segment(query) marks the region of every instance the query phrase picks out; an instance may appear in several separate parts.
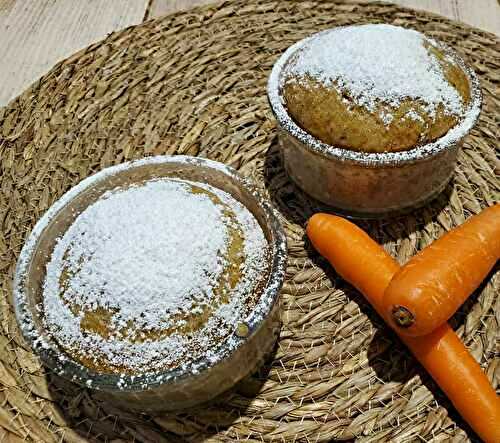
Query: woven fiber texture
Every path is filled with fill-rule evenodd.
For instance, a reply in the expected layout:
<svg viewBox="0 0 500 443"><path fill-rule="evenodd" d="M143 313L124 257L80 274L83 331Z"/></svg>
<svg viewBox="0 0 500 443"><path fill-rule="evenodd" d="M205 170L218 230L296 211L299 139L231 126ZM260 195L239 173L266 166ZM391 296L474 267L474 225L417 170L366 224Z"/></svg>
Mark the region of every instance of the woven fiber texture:
<svg viewBox="0 0 500 443"><path fill-rule="evenodd" d="M432 381L357 292L339 278L309 246L304 237L305 219L321 207L292 185L283 169L277 146L276 125L267 102L265 87L272 64L289 45L312 33L332 26L370 22L386 22L415 28L454 47L473 66L481 80L485 100L480 120L462 150L453 182L435 202L405 217L360 223L402 263L427 244L499 198L499 184L495 176L495 147L498 143L499 75L499 42L493 35L433 15L384 4L241 0L182 12L123 30L61 62L32 87L0 111L0 225L1 316L0 321L0 441L74 442L93 441L129 442L268 441L326 442L335 439L365 442L464 441L475 438ZM278 346L263 368L211 404L190 412L152 416L122 412L100 401L93 393L49 376L20 338L9 299L15 263L26 235L48 207L68 189L88 175L110 165L153 154L185 154L202 156L228 164L258 181L282 216L289 244L288 276L283 288L283 324ZM497 388L500 383L500 363L498 344L500 318L499 273L493 273L453 319L452 324Z"/></svg>

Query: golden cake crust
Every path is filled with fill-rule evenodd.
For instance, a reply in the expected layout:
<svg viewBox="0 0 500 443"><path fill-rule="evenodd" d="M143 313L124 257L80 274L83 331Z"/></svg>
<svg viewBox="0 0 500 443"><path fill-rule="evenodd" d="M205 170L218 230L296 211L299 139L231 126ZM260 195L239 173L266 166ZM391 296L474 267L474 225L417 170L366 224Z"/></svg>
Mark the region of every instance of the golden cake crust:
<svg viewBox="0 0 500 443"><path fill-rule="evenodd" d="M436 140L458 123L460 116L447 113L442 105L438 106L434 115L429 115L420 101L412 99L405 99L396 107L378 101L374 112L356 103L347 91L343 90L335 83L327 86L321 81L309 76L299 80L292 75L284 83L282 93L289 113L299 126L323 142L334 146L362 152L392 152L406 150ZM427 50L438 59L447 82L457 90L466 106L470 100L470 91L468 79L463 70L432 45L426 45Z"/></svg>

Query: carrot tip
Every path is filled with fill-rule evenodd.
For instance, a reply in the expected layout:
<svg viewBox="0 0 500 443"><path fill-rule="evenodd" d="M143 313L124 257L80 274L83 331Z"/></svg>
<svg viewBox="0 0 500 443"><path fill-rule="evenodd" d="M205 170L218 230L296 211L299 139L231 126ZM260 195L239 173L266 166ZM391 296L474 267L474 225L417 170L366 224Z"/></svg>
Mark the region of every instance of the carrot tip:
<svg viewBox="0 0 500 443"><path fill-rule="evenodd" d="M411 311L403 306L395 305L392 310L392 315L393 319L397 326L404 328L408 328L414 324L415 318Z"/></svg>

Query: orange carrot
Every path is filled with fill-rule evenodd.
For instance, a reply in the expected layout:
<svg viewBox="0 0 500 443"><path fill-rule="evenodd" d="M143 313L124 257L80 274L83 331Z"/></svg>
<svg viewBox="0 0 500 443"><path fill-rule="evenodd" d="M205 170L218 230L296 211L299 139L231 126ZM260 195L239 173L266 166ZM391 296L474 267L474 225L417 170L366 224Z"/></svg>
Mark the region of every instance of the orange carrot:
<svg viewBox="0 0 500 443"><path fill-rule="evenodd" d="M486 209L479 214L470 218L463 224L441 237L412 258L397 272L385 292L383 300L383 308L394 327L400 331L402 335L419 336L428 334L447 321L467 298L480 284L493 267L500 256L500 203Z"/></svg>
<svg viewBox="0 0 500 443"><path fill-rule="evenodd" d="M400 337L417 359L433 378L454 405L456 409L478 435L487 443L500 443L500 400L483 371L448 324L446 322L429 335L418 337ZM384 319L388 320L382 301L385 290L393 277L400 268L396 261L362 230L352 223L342 218L326 214L316 214L308 221L307 234L315 248L327 259L341 277L348 281L362 293Z"/></svg>

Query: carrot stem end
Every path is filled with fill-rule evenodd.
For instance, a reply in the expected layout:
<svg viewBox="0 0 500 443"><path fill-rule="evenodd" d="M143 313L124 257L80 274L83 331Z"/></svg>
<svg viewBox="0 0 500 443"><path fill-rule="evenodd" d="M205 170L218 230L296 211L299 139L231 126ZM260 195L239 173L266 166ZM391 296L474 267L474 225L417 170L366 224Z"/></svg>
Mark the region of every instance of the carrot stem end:
<svg viewBox="0 0 500 443"><path fill-rule="evenodd" d="M394 321L396 325L402 328L408 328L413 325L415 321L415 317L412 312L403 306L395 305L392 310L392 316Z"/></svg>

